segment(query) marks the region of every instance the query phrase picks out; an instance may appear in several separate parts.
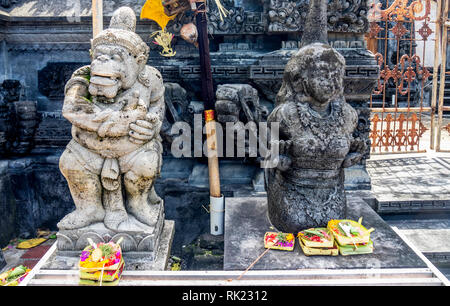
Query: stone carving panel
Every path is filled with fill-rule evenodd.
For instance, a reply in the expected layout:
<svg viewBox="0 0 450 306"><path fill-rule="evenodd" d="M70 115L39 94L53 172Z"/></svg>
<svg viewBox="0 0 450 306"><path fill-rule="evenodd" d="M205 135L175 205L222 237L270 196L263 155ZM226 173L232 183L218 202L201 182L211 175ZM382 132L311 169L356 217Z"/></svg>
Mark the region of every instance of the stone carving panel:
<svg viewBox="0 0 450 306"><path fill-rule="evenodd" d="M10 8L10 7L18 2L18 0L0 0L0 6L4 8Z"/></svg>
<svg viewBox="0 0 450 306"><path fill-rule="evenodd" d="M368 0L330 0L328 4L328 11L327 15L328 27L328 31L333 32L340 32L363 33L367 32L369 28L369 23L367 18L368 8ZM268 31L273 33L282 32L294 32L303 31L304 23L308 9L308 5L309 1L304 0L300 1L286 0L270 0L270 6L268 14L269 18L269 22Z"/></svg>
<svg viewBox="0 0 450 306"><path fill-rule="evenodd" d="M23 155L30 152L34 145L34 137L39 120L37 113L36 102L32 101L20 101L22 85L16 80L5 80L0 87L0 154L7 155Z"/></svg>
<svg viewBox="0 0 450 306"><path fill-rule="evenodd" d="M174 136L171 131L173 125L177 122L186 122L192 125L193 119L193 114L190 110L191 103L186 91L183 87L176 83L165 83L165 93L166 115L161 128L161 136L163 140L164 154L169 156Z"/></svg>
<svg viewBox="0 0 450 306"><path fill-rule="evenodd" d="M64 99L64 89L65 85L72 75L73 71L90 63L68 62L49 62L45 67L38 72L38 89L41 94L51 99Z"/></svg>
<svg viewBox="0 0 450 306"><path fill-rule="evenodd" d="M218 122L223 123L231 122L235 123L239 121L245 123L252 122L259 123L267 120L268 111L266 107L261 105L260 102L257 90L248 84L225 84L223 85L219 85L216 92L216 96L217 100L215 106Z"/></svg>
<svg viewBox="0 0 450 306"><path fill-rule="evenodd" d="M263 14L262 13L247 11L242 7L238 7L234 5L234 0L225 0L223 2L224 6L229 12L228 16L222 20L220 19L218 10L216 4L210 5L210 12L208 22L209 23L209 33L220 34L259 34L264 33L265 30Z"/></svg>
<svg viewBox="0 0 450 306"><path fill-rule="evenodd" d="M37 105L35 101L17 101L12 104L12 106L14 117L14 132L15 130L14 140L9 150L14 155L24 155L30 152L34 146L34 140L36 129L38 125Z"/></svg>
<svg viewBox="0 0 450 306"><path fill-rule="evenodd" d="M247 84L224 84L218 86L216 93L216 99L215 109L217 113L217 121L222 124L224 130L229 128L227 124L233 124L236 133L240 133L243 131L248 132L248 138L246 135L244 143L239 143L239 136L234 138L234 133L226 133L223 143L226 143L228 149L230 141L234 143L233 148L238 148L238 154L232 156L239 156L239 154L244 154L249 157L257 157L258 153L255 148L249 145L250 138L254 139L258 139L260 122L266 122L269 111L266 105L262 105L256 89ZM226 151L227 157L231 152ZM245 144L245 148L239 147Z"/></svg>

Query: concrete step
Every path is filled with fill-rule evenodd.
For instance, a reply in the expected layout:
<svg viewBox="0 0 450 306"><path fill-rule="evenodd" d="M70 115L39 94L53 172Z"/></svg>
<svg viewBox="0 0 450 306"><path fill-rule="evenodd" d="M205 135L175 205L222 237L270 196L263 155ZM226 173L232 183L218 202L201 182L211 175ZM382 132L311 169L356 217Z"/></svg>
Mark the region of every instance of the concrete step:
<svg viewBox="0 0 450 306"><path fill-rule="evenodd" d="M450 265L450 229L399 229L401 233L405 235L409 241L415 245L433 264L438 265Z"/></svg>
<svg viewBox="0 0 450 306"><path fill-rule="evenodd" d="M280 270L248 271L244 275L242 271L124 271L119 286L222 286L226 285L233 286L310 285L328 286L345 285L353 286L372 285L405 285L409 286L416 285L440 286L444 283L428 268L416 269L338 269L334 270L326 269L296 270ZM28 284L34 286L50 285L55 286L72 286L78 284L78 271L43 270Z"/></svg>
<svg viewBox="0 0 450 306"><path fill-rule="evenodd" d="M376 211L381 214L396 213L403 213L426 212L450 212L450 199L441 199L437 196L429 195L421 195L422 199L419 198L420 195L413 194L412 196L408 197L402 194L396 198L390 198L389 194L384 197L380 196L377 197L376 206Z"/></svg>
<svg viewBox="0 0 450 306"><path fill-rule="evenodd" d="M345 285L354 286L374 286L378 285L385 286L401 286L440 286L449 284L447 279L430 263L420 253L417 247L414 247L405 234L394 227L393 229L403 240L426 264L416 268L411 267L397 268L385 268L315 269L280 270L254 270L244 271L238 270L216 271L124 271L119 286L269 286L273 285L282 286L314 285L323 286L341 286ZM79 273L78 269L66 270L51 270L41 269L56 251L56 243L52 246L20 285L21 286L71 286L78 285ZM448 233L439 232L439 237Z"/></svg>

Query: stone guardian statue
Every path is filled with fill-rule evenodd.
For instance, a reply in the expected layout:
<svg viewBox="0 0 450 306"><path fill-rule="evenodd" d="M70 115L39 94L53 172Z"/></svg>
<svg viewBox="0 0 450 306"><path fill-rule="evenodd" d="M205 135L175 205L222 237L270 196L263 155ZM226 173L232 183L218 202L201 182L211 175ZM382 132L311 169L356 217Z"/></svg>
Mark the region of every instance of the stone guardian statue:
<svg viewBox="0 0 450 306"><path fill-rule="evenodd" d="M269 219L278 230L293 233L312 227L325 226L330 219L344 218L346 214L346 197L344 187L344 169L358 162L363 157L365 143L354 138L352 134L356 127L358 118L357 113L345 100L343 92L343 82L345 71L345 60L343 56L327 44L327 0L310 0L310 8L302 39L301 48L292 57L286 65L282 86L277 96L276 107L269 116L268 122L278 122L280 131L278 146L280 155L272 158L278 162L276 168L265 170L265 177L268 202Z"/></svg>
<svg viewBox="0 0 450 306"><path fill-rule="evenodd" d="M72 123L72 139L60 159L60 169L67 181L76 209L61 220L58 225L61 234L65 235L75 243L77 238L92 225L102 224L97 231L99 236L123 232L128 233L156 233L164 217L163 201L155 194L154 183L160 172L162 161L162 145L159 133L165 114L163 76L154 68L146 65L149 54L149 46L135 33L136 23L136 15L131 8L123 7L114 12L109 28L102 31L91 42L91 65L76 70L66 85L64 104L62 112L64 117Z"/></svg>

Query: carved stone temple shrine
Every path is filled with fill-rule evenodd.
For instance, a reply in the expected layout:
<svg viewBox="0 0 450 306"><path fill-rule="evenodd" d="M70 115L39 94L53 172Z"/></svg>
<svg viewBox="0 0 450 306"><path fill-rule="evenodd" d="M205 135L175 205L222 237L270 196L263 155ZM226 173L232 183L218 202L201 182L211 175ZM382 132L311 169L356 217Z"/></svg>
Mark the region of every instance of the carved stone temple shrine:
<svg viewBox="0 0 450 306"><path fill-rule="evenodd" d="M129 270L166 270L170 255L186 256L190 271L203 269L236 271L236 279L265 248L256 244L274 224L275 218L286 220L281 214L274 217L270 203L287 201L291 186L278 178L273 179L259 166L264 157L261 152L245 151L245 156L233 157L223 147L223 155L219 156L221 191L225 198L224 236L210 236L208 157L197 148L206 142L206 131L189 139L193 146L183 149L184 156L174 156L171 148L179 135L175 133L177 123L185 122L193 131L205 123L201 119L205 109L202 94L202 70L198 47L182 39L180 32L184 24L195 22L193 14L180 14L168 23L166 31L175 34L171 43L175 56L165 57L152 35L161 29L155 21L138 18L146 0L103 0L103 31L93 39L92 0L70 0L70 1L0 0L0 247L15 237L36 238L36 230L46 228L57 232L58 249L45 267L50 271L74 269L78 255L88 241L122 240ZM329 0L326 9L327 46L321 46L324 58L333 52L337 70L343 68L339 102L331 104L332 114L345 117L351 124L339 124L338 120L325 126L334 133L336 147L345 147L335 164L341 164L351 147L349 139L358 139L358 158L336 167L341 185L324 187L331 180L324 175L321 188L330 188L327 194L316 196L326 204L333 200L342 206L338 216L347 215L356 220L363 215L375 227L374 238L386 237L386 245L376 245L378 252L360 261L308 257L289 262L288 253L279 256L271 252L257 263L248 276L265 278L268 270L302 270L312 266L325 269L420 269L413 274L430 273L427 265L370 207L371 179L366 166L371 153L370 99L380 79L380 61L368 48L370 0ZM256 123L256 136L264 133L259 125L283 117L278 108L279 94L287 78L284 71L302 46L310 0L220 0L228 14L222 21L215 1L208 0L208 27L211 73L214 87L215 115L225 132L225 124L241 122L246 129L250 122ZM119 56L134 68L126 71L134 81L129 84L106 55L118 51L125 53ZM135 128L143 133L135 137L124 130L110 131L108 124L123 123L123 127L139 119L143 125ZM247 238L252 247L244 248L239 244L242 231L252 232ZM294 160L301 169L324 169ZM82 107L76 105L81 92L88 97ZM90 210L94 202L106 211ZM404 258L395 258L390 254L404 252ZM123 114L111 115L121 105ZM80 187L76 182L89 180L89 184ZM216 134L226 145L226 135ZM304 88L305 97L315 96ZM151 118L145 113L152 110L156 115ZM100 138L92 130L104 131ZM151 208L142 205L148 199ZM0 270L4 255L0 252ZM287 175L298 175L286 169ZM325 215L317 223L334 214Z"/></svg>

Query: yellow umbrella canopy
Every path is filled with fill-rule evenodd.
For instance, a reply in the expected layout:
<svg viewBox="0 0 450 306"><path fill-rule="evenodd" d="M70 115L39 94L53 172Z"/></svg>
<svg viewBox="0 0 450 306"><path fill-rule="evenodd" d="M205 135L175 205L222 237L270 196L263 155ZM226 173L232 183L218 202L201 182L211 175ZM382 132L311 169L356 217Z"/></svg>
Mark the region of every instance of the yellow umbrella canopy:
<svg viewBox="0 0 450 306"><path fill-rule="evenodd" d="M171 16L167 16L164 10L164 7L161 0L147 0L142 9L141 12L140 18L143 19L149 19L155 21L162 28L160 29L165 29L169 21L175 19L176 15Z"/></svg>

